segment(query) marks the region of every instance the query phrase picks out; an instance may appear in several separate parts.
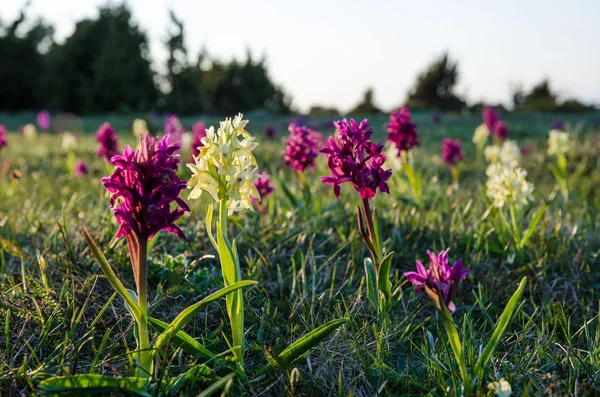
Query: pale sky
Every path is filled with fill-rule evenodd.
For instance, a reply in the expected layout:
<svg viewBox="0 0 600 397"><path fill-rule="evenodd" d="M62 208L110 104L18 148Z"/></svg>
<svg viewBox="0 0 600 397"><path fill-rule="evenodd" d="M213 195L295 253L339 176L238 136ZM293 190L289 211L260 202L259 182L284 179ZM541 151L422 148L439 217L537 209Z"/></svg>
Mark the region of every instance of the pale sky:
<svg viewBox="0 0 600 397"><path fill-rule="evenodd" d="M600 104L600 1L519 0L490 1L476 0L403 1L383 0L358 1L308 0L298 1L234 0L128 0L135 20L149 36L151 55L155 61L163 61L167 55L164 44L170 24L168 10L172 8L185 24L186 44L194 57L202 46L222 60L245 58L246 48L250 48L256 56L266 54L271 78L293 97L294 105L305 111L313 103L347 110L357 103L368 86L374 87L376 104L388 110L402 103L417 74L436 56L447 50L459 63L460 79L458 91L472 101L510 102L510 82L522 82L527 89L545 77L549 77L553 88L563 97L576 97L584 101ZM29 16L41 16L55 24L58 42L72 34L75 20L96 15L98 5L106 4L106 0L31 0ZM0 16L4 21L14 19L26 0L0 0Z"/></svg>

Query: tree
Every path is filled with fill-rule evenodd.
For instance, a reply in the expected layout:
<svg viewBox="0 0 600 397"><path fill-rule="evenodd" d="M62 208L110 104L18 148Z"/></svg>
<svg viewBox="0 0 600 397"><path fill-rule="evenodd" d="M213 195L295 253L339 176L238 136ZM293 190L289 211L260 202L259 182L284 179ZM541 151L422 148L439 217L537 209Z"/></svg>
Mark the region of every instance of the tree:
<svg viewBox="0 0 600 397"><path fill-rule="evenodd" d="M539 84L535 85L527 95L523 99L523 104L522 109L529 111L547 111L545 112L555 111L557 104L557 95L551 91L548 79L544 79Z"/></svg>
<svg viewBox="0 0 600 397"><path fill-rule="evenodd" d="M170 13L170 17L175 29L166 42L167 48L169 52L169 57L167 60L167 73L166 80L168 84L169 90L165 97L166 109L171 112L182 114L195 114L204 111L201 87L203 74L200 66L203 61L203 54L200 55L196 64L190 64L188 58L188 53L185 43L184 28L183 21L178 19L172 10Z"/></svg>
<svg viewBox="0 0 600 397"><path fill-rule="evenodd" d="M261 109L280 114L290 113L291 102L281 89L272 82L268 74L264 57L256 63L252 58L252 54L248 50L246 62L242 63L234 60L229 65L223 65L223 73L214 93L214 106L219 111L228 114L240 111L248 111Z"/></svg>
<svg viewBox="0 0 600 397"><path fill-rule="evenodd" d="M0 36L0 84L2 95L0 95L0 109L7 110L36 109L44 101L44 96L40 89L41 79L45 69L44 56L41 52L41 47L46 43L52 40L53 32L53 27L45 23L42 19L38 19L34 25L27 31L19 36L17 32L26 20L25 10L22 10L17 19L4 28L4 34ZM0 27L4 27L1 20Z"/></svg>
<svg viewBox="0 0 600 397"><path fill-rule="evenodd" d="M124 5L113 7L108 6L100 8L98 17L94 19L87 19L77 22L73 34L61 45L53 46L49 54L46 78L46 88L52 94L48 96L49 105L53 108L80 113L119 111L123 112L147 110L155 106L158 92L154 83L154 74L150 67L147 40L146 36L132 21L131 11Z"/></svg>
<svg viewBox="0 0 600 397"><path fill-rule="evenodd" d="M170 90L166 95L166 107L168 111L184 114L191 114L203 112L227 114L262 109L276 113L290 113L290 102L281 89L272 82L268 74L265 57L255 62L249 50L246 61L242 63L234 59L229 63L223 63L210 57L204 48L195 63L190 63L188 59L188 52L185 45L184 26L182 21L177 19L172 11L171 18L176 30L170 36L166 43L169 53L166 80Z"/></svg>
<svg viewBox="0 0 600 397"><path fill-rule="evenodd" d="M382 113L382 111L374 105L373 101L374 91L372 88L368 88L363 95L363 99L348 113L353 114L373 114Z"/></svg>
<svg viewBox="0 0 600 397"><path fill-rule="evenodd" d="M446 52L431 63L427 70L418 75L414 88L409 92L406 104L410 109L427 109L443 111L458 111L465 106L465 102L454 93L455 88L458 81L458 63L450 61L449 56Z"/></svg>

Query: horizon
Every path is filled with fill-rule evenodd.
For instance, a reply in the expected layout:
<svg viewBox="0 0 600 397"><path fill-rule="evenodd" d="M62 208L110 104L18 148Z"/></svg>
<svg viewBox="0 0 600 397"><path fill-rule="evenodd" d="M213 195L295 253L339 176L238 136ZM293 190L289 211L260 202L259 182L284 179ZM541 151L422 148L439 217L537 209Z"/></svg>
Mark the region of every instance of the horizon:
<svg viewBox="0 0 600 397"><path fill-rule="evenodd" d="M194 59L203 46L211 56L222 60L243 59L248 48L257 57L265 56L270 76L292 99L293 106L304 112L314 105L336 108L344 112L360 101L365 90L373 87L375 104L385 110L401 106L420 72L445 51L459 65L459 81L456 92L470 103L483 102L510 107L510 84L521 83L526 91L545 78L549 79L552 90L558 93L561 100L573 98L596 106L600 104L600 81L597 77L600 61L594 38L594 15L600 15L600 3L580 1L577 9L566 4L534 2L522 5L515 1L484 5L471 1L459 5L440 2L402 4L377 1L364 10L357 1L349 1L343 8L310 0L302 6L271 4L266 8L236 0L225 3L191 4L178 0L173 1L161 0L151 7L145 7L141 0L126 1L137 25L148 35L151 62L155 71L162 72L167 52L163 43L170 28L169 9L184 22L184 33L190 60ZM63 0L60 8L51 0L33 0L26 13L31 19L41 16L55 27L54 39L61 43L73 32L76 20L97 16L99 6L109 4L103 0ZM24 7L25 1L11 5L1 16L3 22L12 21ZM490 25L489 20L505 22L502 32L480 34ZM199 18L203 14L227 17L228 24L224 26L223 17ZM397 37L410 37L403 41Z"/></svg>

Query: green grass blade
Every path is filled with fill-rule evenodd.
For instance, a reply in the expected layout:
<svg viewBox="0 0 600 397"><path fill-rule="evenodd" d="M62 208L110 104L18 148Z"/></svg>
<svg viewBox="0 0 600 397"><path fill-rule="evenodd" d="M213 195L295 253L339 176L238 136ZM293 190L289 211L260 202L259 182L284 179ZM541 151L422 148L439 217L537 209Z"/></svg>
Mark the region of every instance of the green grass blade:
<svg viewBox="0 0 600 397"><path fill-rule="evenodd" d="M167 344L169 340L172 340L179 330L186 324L201 310L209 304L230 293L244 287L256 284L258 282L251 280L244 280L219 290L184 310L170 323L165 331L158 337L155 345L157 349L159 349Z"/></svg>
<svg viewBox="0 0 600 397"><path fill-rule="evenodd" d="M193 356L198 357L214 358L216 354L210 351L196 340L182 330L178 330L171 338L171 343L182 349L185 352ZM169 324L160 320L150 317L149 316L148 321L151 327L156 331L163 334L168 328Z"/></svg>
<svg viewBox="0 0 600 397"><path fill-rule="evenodd" d="M139 318L141 315L140 310L137 304L133 299L112 269L104 255L100 250L97 244L86 229L82 226L82 230L87 243L93 255L99 263L108 280L115 289L127 303L131 309L134 317Z"/></svg>
<svg viewBox="0 0 600 397"><path fill-rule="evenodd" d="M535 215L530 224L528 228L525 232L523 236L520 245L522 249L526 244L527 244L529 240L535 232L538 224L541 220L548 206L547 204L544 204L538 211Z"/></svg>
<svg viewBox="0 0 600 397"><path fill-rule="evenodd" d="M474 373L480 381L482 380L484 367L490 359L508 326L510 323L511 318L519 305L521 297L526 285L527 277L524 277L521 281L516 291L510 299L496 325L492 336L478 360L476 364Z"/></svg>
<svg viewBox="0 0 600 397"><path fill-rule="evenodd" d="M297 359L314 347L331 334L339 327L343 324L348 321L347 317L331 321L313 330L290 345L278 355L279 359L283 360L288 363L290 363ZM257 377L275 369L278 367L278 363L270 363L257 373Z"/></svg>
<svg viewBox="0 0 600 397"><path fill-rule="evenodd" d="M151 396L148 392L148 380L146 379L129 377L119 378L93 374L83 374L63 377L53 377L40 382L39 387L42 391L54 393L68 392L72 393L77 391L81 391L87 394L108 392L120 390L125 390L139 396L149 397Z"/></svg>
<svg viewBox="0 0 600 397"><path fill-rule="evenodd" d="M231 373L221 378L210 386L196 397L206 397L214 395L215 392L223 388L225 389L223 395L227 395L227 392L230 386L229 386L236 374L237 373Z"/></svg>

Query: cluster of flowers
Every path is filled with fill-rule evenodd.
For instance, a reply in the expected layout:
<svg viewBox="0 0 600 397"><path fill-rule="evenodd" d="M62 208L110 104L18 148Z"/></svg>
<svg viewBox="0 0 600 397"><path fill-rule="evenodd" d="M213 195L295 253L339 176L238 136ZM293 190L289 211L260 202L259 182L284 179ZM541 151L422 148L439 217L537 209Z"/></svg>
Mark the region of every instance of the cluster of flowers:
<svg viewBox="0 0 600 397"><path fill-rule="evenodd" d="M374 144L370 140L373 131L365 119L359 125L352 118L349 122L345 119L335 124L337 129L335 137L330 137L326 148L320 151L328 156L328 163L332 176L321 176L323 183L332 185L336 197L340 197L340 185L345 182L351 182L354 188L360 195L362 199L371 199L375 196L377 189L382 192L389 193L387 182L393 172L382 168L387 156L382 154L383 146L381 142Z"/></svg>
<svg viewBox="0 0 600 397"><path fill-rule="evenodd" d="M495 111L489 107L485 107L482 114L483 124L476 128L472 141L478 146L479 150L483 150L484 156L489 163L486 173L488 179L486 183L486 193L493 201L493 205L498 208L502 208L506 205L513 206L518 209L529 203L532 199L533 185L526 180L527 172L523 169L518 167L522 153L516 142L508 140L508 127L500 121ZM495 137L495 143L486 147L490 133Z"/></svg>
<svg viewBox="0 0 600 397"><path fill-rule="evenodd" d="M290 135L285 143L285 150L283 154L286 166L290 167L298 171L303 171L308 168L314 171L315 167L315 159L318 157L320 136L318 132L303 125L292 123L289 126Z"/></svg>
<svg viewBox="0 0 600 397"><path fill-rule="evenodd" d="M252 199L260 199L259 193L254 183L258 177L256 161L252 151L257 145L254 138L244 129L248 121L242 119L242 115L240 114L233 119L228 118L224 121L216 132L212 126L206 130L206 136L200 140L202 144L198 156L194 156L194 164L187 164L193 174L189 182L189 188L191 188L190 198L195 199L200 197L203 192L208 193L216 201L227 200L229 215L244 209L253 210Z"/></svg>
<svg viewBox="0 0 600 397"><path fill-rule="evenodd" d="M126 145L122 155L117 154L111 158L111 162L115 167L113 174L109 177L102 179L103 186L111 193L111 206L120 227L116 237L126 236L132 232L139 240L150 239L160 230L166 230L183 238L183 231L174 223L185 211L189 211L188 205L179 197L180 192L186 187L187 181L180 180L177 174L179 158L175 153L181 148L176 144L172 144L168 142L170 136L166 135L160 140L144 134L140 138L140 149L135 151L130 147ZM174 209L170 208L172 203L176 203L178 207Z"/></svg>
<svg viewBox="0 0 600 397"><path fill-rule="evenodd" d="M411 121L411 116L408 108L404 107L391 113L389 123L385 126L388 133L387 140L392 144L395 149L395 153L396 157L402 157L406 154L413 148L419 146L419 138L417 132L417 125ZM394 153L392 149L389 149L385 152L392 154Z"/></svg>
<svg viewBox="0 0 600 397"><path fill-rule="evenodd" d="M110 161L112 157L119 154L118 140L117 136L115 132L111 127L110 123L104 122L96 132L96 139L100 145L97 151L98 156L103 157Z"/></svg>
<svg viewBox="0 0 600 397"><path fill-rule="evenodd" d="M549 131L548 146L548 154L552 156L563 156L567 154L573 147L573 143L570 134L560 129L553 129Z"/></svg>

